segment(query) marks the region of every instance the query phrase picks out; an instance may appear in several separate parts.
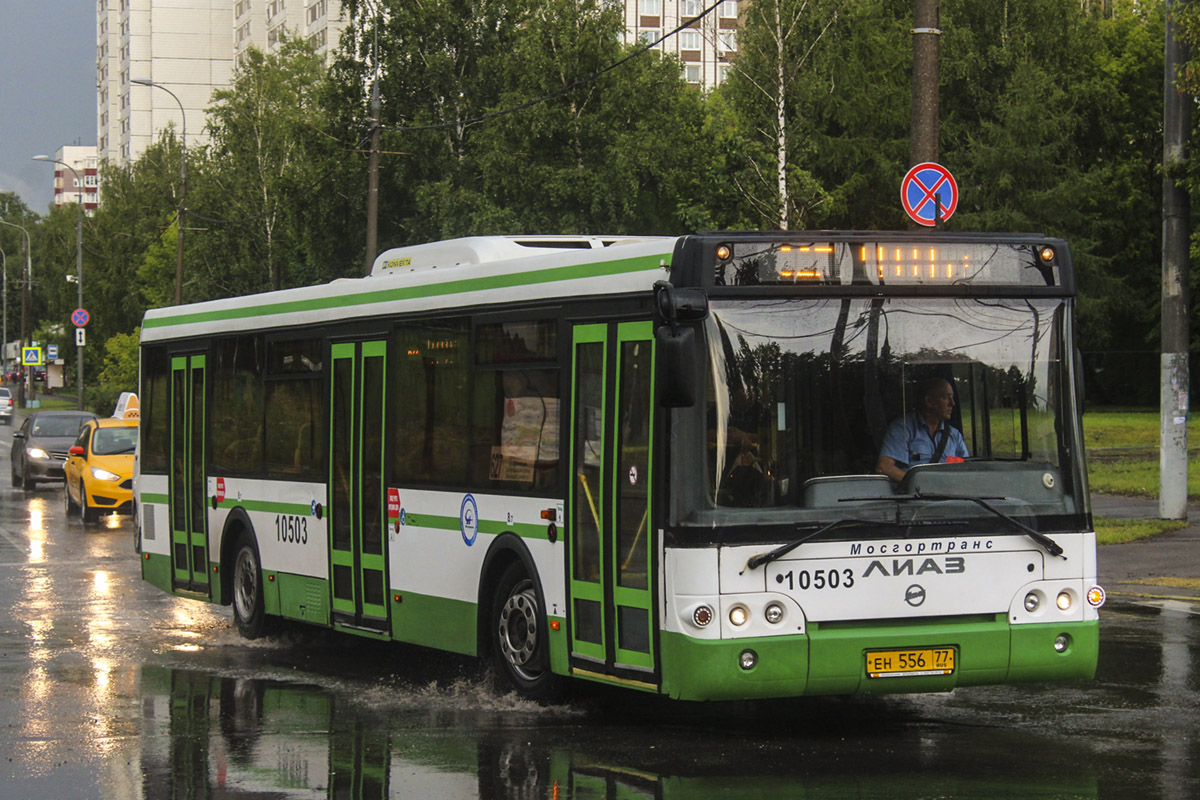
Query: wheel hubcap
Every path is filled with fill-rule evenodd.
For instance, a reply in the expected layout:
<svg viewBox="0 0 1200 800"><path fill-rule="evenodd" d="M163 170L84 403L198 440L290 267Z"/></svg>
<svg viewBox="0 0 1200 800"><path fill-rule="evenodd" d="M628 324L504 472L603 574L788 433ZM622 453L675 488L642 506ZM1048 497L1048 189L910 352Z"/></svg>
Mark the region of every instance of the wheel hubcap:
<svg viewBox="0 0 1200 800"><path fill-rule="evenodd" d="M248 550L242 550L238 557L235 573L235 588L234 599L236 611L241 619L247 620L253 615L257 594L257 573L253 557Z"/></svg>
<svg viewBox="0 0 1200 800"><path fill-rule="evenodd" d="M536 607L536 596L531 582L527 580L516 585L501 609L498 628L500 649L504 657L516 673L528 680L536 678L541 672L534 660L538 644L538 631Z"/></svg>

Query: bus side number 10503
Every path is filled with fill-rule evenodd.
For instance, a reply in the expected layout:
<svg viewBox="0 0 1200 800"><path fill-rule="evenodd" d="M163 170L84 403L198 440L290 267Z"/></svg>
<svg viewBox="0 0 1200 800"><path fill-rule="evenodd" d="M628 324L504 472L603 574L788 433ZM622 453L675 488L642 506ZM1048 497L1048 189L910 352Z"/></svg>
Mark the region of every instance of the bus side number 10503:
<svg viewBox="0 0 1200 800"><path fill-rule="evenodd" d="M308 540L307 517L292 515L277 515L275 521L278 542L306 544Z"/></svg>
<svg viewBox="0 0 1200 800"><path fill-rule="evenodd" d="M849 568L838 569L832 568L828 569L802 570L781 572L776 575L776 583L785 584L788 590L831 589L843 588L848 589L854 586L854 571Z"/></svg>

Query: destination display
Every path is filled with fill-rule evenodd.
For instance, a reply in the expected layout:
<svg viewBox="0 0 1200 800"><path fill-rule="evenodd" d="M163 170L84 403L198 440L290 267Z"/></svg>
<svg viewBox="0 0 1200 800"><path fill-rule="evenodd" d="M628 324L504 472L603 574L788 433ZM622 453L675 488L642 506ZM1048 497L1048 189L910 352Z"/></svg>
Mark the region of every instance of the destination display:
<svg viewBox="0 0 1200 800"><path fill-rule="evenodd" d="M960 243L913 240L901 242L893 241L854 242L784 241L737 242L716 247L717 285L736 286L769 285L869 284L883 286L896 285L1059 286L1059 256L1053 245L973 242Z"/></svg>

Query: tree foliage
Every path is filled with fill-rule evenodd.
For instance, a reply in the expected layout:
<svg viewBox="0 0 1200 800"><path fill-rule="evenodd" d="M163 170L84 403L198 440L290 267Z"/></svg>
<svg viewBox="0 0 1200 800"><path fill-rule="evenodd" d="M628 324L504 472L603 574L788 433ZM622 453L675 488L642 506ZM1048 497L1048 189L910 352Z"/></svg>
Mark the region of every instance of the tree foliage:
<svg viewBox="0 0 1200 800"><path fill-rule="evenodd" d="M452 236L497 233L681 233L704 228L905 228L898 187L908 163L912 57L912 0L758 0L742 6L742 25L726 82L706 95L684 82L676 58L623 45L620 7L602 0L345 0L348 28L329 65L299 40L288 40L272 54L250 52L207 116L209 144L188 147L184 301L192 302L362 274L372 84L380 89L379 249ZM1070 240L1080 276L1082 329L1089 347L1154 347L1158 298L1163 0L941 0L940 158L958 177L962 196L950 230L1038 230ZM135 331L144 309L172 299L183 149L171 128L127 168L103 167L104 205L84 223L84 283L95 343ZM75 302L73 209L57 210L40 219L2 197L34 230L34 315L66 327ZM1185 38L1200 43L1200 12L1189 11L1178 20ZM1191 63L1181 85L1198 95L1200 70ZM0 228L0 246L19 253L16 231ZM100 376L99 347L88 358L88 376ZM1200 169L1192 159L1183 178L1194 189Z"/></svg>

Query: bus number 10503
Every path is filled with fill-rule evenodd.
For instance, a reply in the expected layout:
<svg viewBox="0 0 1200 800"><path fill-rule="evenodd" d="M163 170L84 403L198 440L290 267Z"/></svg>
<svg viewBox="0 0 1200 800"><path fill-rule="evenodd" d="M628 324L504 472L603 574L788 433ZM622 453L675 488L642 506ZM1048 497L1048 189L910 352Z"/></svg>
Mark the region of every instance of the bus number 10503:
<svg viewBox="0 0 1200 800"><path fill-rule="evenodd" d="M291 515L276 515L276 522L277 541L288 543L306 544L308 540L307 521L306 517Z"/></svg>
<svg viewBox="0 0 1200 800"><path fill-rule="evenodd" d="M818 590L843 588L848 589L854 586L854 571L849 568L838 569L822 569L789 571L778 573L775 578L777 583L784 584L788 590L797 590L806 591L812 589Z"/></svg>

